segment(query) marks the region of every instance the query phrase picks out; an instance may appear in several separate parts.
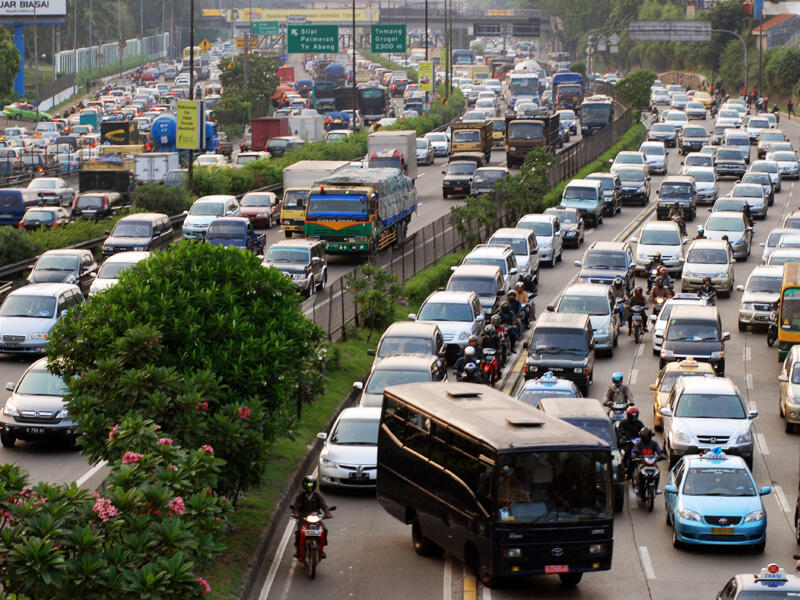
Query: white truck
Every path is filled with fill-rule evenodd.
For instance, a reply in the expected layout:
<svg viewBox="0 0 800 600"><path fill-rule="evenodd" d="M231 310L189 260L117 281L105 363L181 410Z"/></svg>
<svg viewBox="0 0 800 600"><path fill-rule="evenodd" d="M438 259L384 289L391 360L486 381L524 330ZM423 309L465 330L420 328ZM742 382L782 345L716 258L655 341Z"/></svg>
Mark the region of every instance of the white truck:
<svg viewBox="0 0 800 600"><path fill-rule="evenodd" d="M176 152L162 152L158 153L143 153L134 155L134 175L136 183L164 183L169 172L180 167L179 154Z"/></svg>
<svg viewBox="0 0 800 600"><path fill-rule="evenodd" d="M325 161L301 160L285 168L283 174L283 196L281 206L281 222L285 237L290 238L295 233L304 235L306 201L308 194L314 183L349 166L349 161Z"/></svg>
<svg viewBox="0 0 800 600"><path fill-rule="evenodd" d="M406 175L414 181L417 176L416 143L416 130L397 130L395 131L381 131L369 134L366 160L365 165L371 168L376 167L401 168ZM395 152L399 152L401 156L397 156Z"/></svg>
<svg viewBox="0 0 800 600"><path fill-rule="evenodd" d="M323 115L297 115L288 117L288 122L291 134L309 142L321 141L324 137L325 132Z"/></svg>

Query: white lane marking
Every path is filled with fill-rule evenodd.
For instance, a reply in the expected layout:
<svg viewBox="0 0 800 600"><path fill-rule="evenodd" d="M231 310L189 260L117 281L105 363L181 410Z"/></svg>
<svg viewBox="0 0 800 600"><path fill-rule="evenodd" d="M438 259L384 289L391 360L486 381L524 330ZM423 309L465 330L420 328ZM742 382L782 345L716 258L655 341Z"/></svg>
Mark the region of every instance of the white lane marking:
<svg viewBox="0 0 800 600"><path fill-rule="evenodd" d="M762 454L766 456L770 454L769 450L766 443L766 436L762 433L756 433L756 436L758 443L759 448Z"/></svg>
<svg viewBox="0 0 800 600"><path fill-rule="evenodd" d="M424 171L422 171L417 174L417 178L420 178L426 175L426 172Z"/></svg>
<svg viewBox="0 0 800 600"><path fill-rule="evenodd" d="M632 487L628 487L629 503L632 507L637 500L637 498L635 493Z"/></svg>
<svg viewBox="0 0 800 600"><path fill-rule="evenodd" d="M481 588L480 586L481 592L482 600L491 600L492 597L490 588L481 586Z"/></svg>
<svg viewBox="0 0 800 600"><path fill-rule="evenodd" d="M640 343L637 349L636 356L639 357L643 356L644 350L644 344L642 343Z"/></svg>
<svg viewBox="0 0 800 600"><path fill-rule="evenodd" d="M750 401L749 404L749 410L753 411L757 411L757 405L755 401Z"/></svg>
<svg viewBox="0 0 800 600"><path fill-rule="evenodd" d="M291 587L294 580L294 576L298 563L297 561L293 559L289 568L287 575L286 580L281 598L284 599L288 598L290 593Z"/></svg>
<svg viewBox="0 0 800 600"><path fill-rule="evenodd" d="M638 369L632 369L630 375L630 386L635 385L638 377Z"/></svg>
<svg viewBox="0 0 800 600"><path fill-rule="evenodd" d="M753 389L753 381L752 374L748 373L745 377L746 387L749 391Z"/></svg>
<svg viewBox="0 0 800 600"><path fill-rule="evenodd" d="M639 551L641 563L647 579L656 579L656 577L652 563L649 554L649 552L646 546L639 546Z"/></svg>
<svg viewBox="0 0 800 600"><path fill-rule="evenodd" d="M263 587L262 588L259 595L259 600L267 600L272 586L274 582L281 559L285 551L293 532L293 522L290 518L280 542Z"/></svg>
<svg viewBox="0 0 800 600"><path fill-rule="evenodd" d="M751 348L750 346L746 346L744 350L744 360L748 362L752 360L751 357Z"/></svg>
<svg viewBox="0 0 800 600"><path fill-rule="evenodd" d="M791 508L789 503L783 491L781 486L777 485L773 487L773 488L777 502L782 511L787 514L791 514Z"/></svg>
<svg viewBox="0 0 800 600"><path fill-rule="evenodd" d="M76 480L75 482L78 487L82 487L85 483L101 469L108 464L106 460L102 460L96 464L89 470Z"/></svg>
<svg viewBox="0 0 800 600"><path fill-rule="evenodd" d="M452 582L453 584L452 575L452 559L449 554L445 554L443 581L443 600L448 600L453 597Z"/></svg>

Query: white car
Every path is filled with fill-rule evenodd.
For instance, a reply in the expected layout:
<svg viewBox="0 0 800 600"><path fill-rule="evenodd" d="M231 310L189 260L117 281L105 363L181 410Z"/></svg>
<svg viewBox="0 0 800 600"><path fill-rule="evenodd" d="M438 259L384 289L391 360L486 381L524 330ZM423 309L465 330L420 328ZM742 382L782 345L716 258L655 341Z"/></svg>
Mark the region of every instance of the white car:
<svg viewBox="0 0 800 600"><path fill-rule="evenodd" d="M149 257L150 253L145 251L134 251L130 252L123 252L109 256L103 263L99 270L96 278L92 283L88 294L90 297L117 284L121 272L131 267L137 263Z"/></svg>
<svg viewBox="0 0 800 600"><path fill-rule="evenodd" d="M781 179L800 179L800 164L795 153L791 151L776 151L767 153L766 159L776 162L778 166Z"/></svg>
<svg viewBox="0 0 800 600"><path fill-rule="evenodd" d="M706 109L702 102L696 101L691 101L686 104L684 109L689 119L695 119L704 120L706 117Z"/></svg>
<svg viewBox="0 0 800 600"><path fill-rule="evenodd" d="M682 111L676 110L670 110L665 112L662 119L662 123L665 123L673 126L679 128L687 124L688 122L688 117L686 113Z"/></svg>
<svg viewBox="0 0 800 600"><path fill-rule="evenodd" d="M700 167L695 166L691 167L684 166L683 173L694 177L698 204L712 204L717 200L719 192L718 181L713 167L704 166Z"/></svg>
<svg viewBox="0 0 800 600"><path fill-rule="evenodd" d="M692 293L679 293L666 300L659 314L648 317L652 323L652 349L654 355L660 356L664 333L672 308L677 305L683 305L706 306L707 302L696 294Z"/></svg>
<svg viewBox="0 0 800 600"><path fill-rule="evenodd" d="M498 112L496 104L496 100L491 98L479 98L476 102L474 106L475 111L479 111L483 113L486 118L496 117Z"/></svg>
<svg viewBox="0 0 800 600"><path fill-rule="evenodd" d="M485 318L478 296L473 292L435 291L427 297L420 308L418 313L408 315L409 320L426 322L438 325L444 339L447 357L450 362L454 362L456 357L460 357L471 335L478 335L484 330Z"/></svg>
<svg viewBox="0 0 800 600"><path fill-rule="evenodd" d="M381 411L381 407L354 407L344 409L337 418L329 434L321 431L317 435L324 443L319 459L319 481L321 487L360 488L375 486L377 474L377 443Z"/></svg>
<svg viewBox="0 0 800 600"><path fill-rule="evenodd" d="M798 233L798 229L782 228L774 228L769 233L765 242L761 242L760 245L763 248L761 260L762 264L766 265L773 251L777 248L783 237L786 234L790 235Z"/></svg>
<svg viewBox="0 0 800 600"><path fill-rule="evenodd" d="M667 170L667 151L664 142L656 141L647 141L640 144L639 151L644 155L649 174L666 174Z"/></svg>
<svg viewBox="0 0 800 600"><path fill-rule="evenodd" d="M558 218L554 215L550 214L526 214L517 223L516 228L523 228L533 230L537 243L540 262L547 262L550 267L554 267L557 261L561 260L563 252L563 239Z"/></svg>
<svg viewBox="0 0 800 600"><path fill-rule="evenodd" d="M648 166L643 152L637 151L623 151L618 153L613 162L609 171L613 173L619 168L625 166L630 166L632 165L647 168Z"/></svg>
<svg viewBox="0 0 800 600"><path fill-rule="evenodd" d="M738 285L737 290L743 293L740 302L738 317L738 325L739 331L745 331L748 325L767 325L780 297L782 283L783 267L779 266L765 266L761 265L755 267L748 278L744 286Z"/></svg>
<svg viewBox="0 0 800 600"><path fill-rule="evenodd" d="M684 255L682 249L682 239L678 225L672 221L661 221L653 220L645 223L636 237L632 237L629 241L636 244L635 260L637 272L644 274L655 252L660 252L662 262L672 274L679 274L683 266Z"/></svg>
<svg viewBox="0 0 800 600"><path fill-rule="evenodd" d="M716 117L716 125L724 125L738 128L741 124L741 116L736 110L728 109L726 110L719 110Z"/></svg>
<svg viewBox="0 0 800 600"><path fill-rule="evenodd" d="M762 131L770 128L769 120L758 116L753 116L748 121L746 129L751 141L755 142L758 138Z"/></svg>
<svg viewBox="0 0 800 600"><path fill-rule="evenodd" d="M224 155L218 154L207 153L197 156L194 161L194 166L205 167L221 167L227 165L227 161Z"/></svg>
<svg viewBox="0 0 800 600"><path fill-rule="evenodd" d="M448 156L450 153L450 143L447 137L447 134L442 132L430 132L423 136L429 140L434 151L435 156Z"/></svg>

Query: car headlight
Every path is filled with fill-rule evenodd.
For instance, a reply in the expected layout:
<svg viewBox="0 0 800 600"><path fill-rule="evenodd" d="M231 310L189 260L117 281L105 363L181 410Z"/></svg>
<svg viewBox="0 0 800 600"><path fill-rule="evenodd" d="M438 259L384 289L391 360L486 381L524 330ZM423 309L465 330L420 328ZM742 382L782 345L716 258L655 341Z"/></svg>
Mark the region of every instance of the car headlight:
<svg viewBox="0 0 800 600"><path fill-rule="evenodd" d="M743 521L744 523L760 521L764 519L765 514L764 510L756 510L746 515Z"/></svg>
<svg viewBox="0 0 800 600"><path fill-rule="evenodd" d="M740 433L736 440L735 444L749 444L753 442L753 437L751 429L747 428L744 432Z"/></svg>
<svg viewBox="0 0 800 600"><path fill-rule="evenodd" d="M334 461L330 459L323 457L321 459L322 464L324 467L333 468L338 468L338 464Z"/></svg>
<svg viewBox="0 0 800 600"><path fill-rule="evenodd" d="M681 443L688 444L692 442L692 438L690 434L680 429L675 429L673 433L673 438L675 442Z"/></svg>
<svg viewBox="0 0 800 600"><path fill-rule="evenodd" d="M748 303L742 303L740 306L740 311L752 312L756 309L754 309L754 304L752 303L746 302Z"/></svg>
<svg viewBox="0 0 800 600"><path fill-rule="evenodd" d="M664 358L673 358L675 353L671 350L666 348L661 350L661 356Z"/></svg>
<svg viewBox="0 0 800 600"><path fill-rule="evenodd" d="M265 212L260 212L262 213L257 213L257 215L255 215L259 218L264 218L268 216L269 215Z"/></svg>
<svg viewBox="0 0 800 600"><path fill-rule="evenodd" d="M47 339L49 334L48 332L36 332L38 333L34 333L28 334L28 339L33 340L40 340Z"/></svg>
<svg viewBox="0 0 800 600"><path fill-rule="evenodd" d="M711 358L716 360L721 359L724 357L724 351L716 351L711 353Z"/></svg>
<svg viewBox="0 0 800 600"><path fill-rule="evenodd" d="M12 403L10 399L6 402L3 413L8 416L19 417L19 412L16 406Z"/></svg>
<svg viewBox="0 0 800 600"><path fill-rule="evenodd" d="M596 335L600 336L604 336L609 334L609 326L605 326L600 328L596 331Z"/></svg>
<svg viewBox="0 0 800 600"><path fill-rule="evenodd" d="M76 275L72 274L65 279L65 283L71 284L75 282L75 276Z"/></svg>
<svg viewBox="0 0 800 600"><path fill-rule="evenodd" d="M68 417L68 411L65 407L57 414L56 419L58 420L62 420Z"/></svg>
<svg viewBox="0 0 800 600"><path fill-rule="evenodd" d="M685 520L690 520L700 522L701 518L698 513L689 509L681 509L679 512L679 517Z"/></svg>
<svg viewBox="0 0 800 600"><path fill-rule="evenodd" d="M469 331L465 330L460 332L458 336L458 340L460 341L468 339L469 335Z"/></svg>

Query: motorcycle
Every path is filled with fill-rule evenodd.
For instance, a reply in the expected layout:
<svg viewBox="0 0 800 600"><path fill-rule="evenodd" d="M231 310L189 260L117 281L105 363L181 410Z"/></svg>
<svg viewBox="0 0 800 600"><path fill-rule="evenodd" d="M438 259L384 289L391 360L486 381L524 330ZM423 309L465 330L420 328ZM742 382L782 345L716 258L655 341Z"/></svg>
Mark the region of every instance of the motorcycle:
<svg viewBox="0 0 800 600"><path fill-rule="evenodd" d="M608 411L607 413L609 418L616 427L616 424L625 418L626 411L630 405L626 400L619 400L607 405Z"/></svg>
<svg viewBox="0 0 800 600"><path fill-rule="evenodd" d="M482 365L483 383L490 386L494 386L499 379L500 373L499 360L495 348L483 348L483 358Z"/></svg>
<svg viewBox="0 0 800 600"><path fill-rule="evenodd" d="M778 318L777 309L772 311L768 325L766 340L769 347L772 347L777 339L778 335Z"/></svg>
<svg viewBox="0 0 800 600"><path fill-rule="evenodd" d="M484 383L482 371L477 363L473 362L469 362L464 365L464 367L457 375L457 382L478 383Z"/></svg>
<svg viewBox="0 0 800 600"><path fill-rule="evenodd" d="M712 292L708 291L698 290L698 297L706 302L707 306L715 306L716 302L716 294Z"/></svg>
<svg viewBox="0 0 800 600"><path fill-rule="evenodd" d="M500 325L495 329L500 341L499 347L502 348L501 354L502 362L501 366L505 366L509 357L512 352L510 337L505 325Z"/></svg>
<svg viewBox="0 0 800 600"><path fill-rule="evenodd" d="M634 461L637 465L635 479L637 485L636 492L642 504L648 508L648 513L653 511L655 496L660 493L658 487L660 473L657 463L662 458L654 454L652 455L645 455L637 457Z"/></svg>
<svg viewBox="0 0 800 600"><path fill-rule="evenodd" d="M655 283L655 281L658 276L658 267L654 267L649 270L647 284L647 292L649 293L651 289Z"/></svg>
<svg viewBox="0 0 800 600"><path fill-rule="evenodd" d="M672 221L678 225L680 232L681 236L686 236L687 234L686 224L684 219L680 216L676 215L672 217Z"/></svg>
<svg viewBox="0 0 800 600"><path fill-rule="evenodd" d="M317 513L312 513L303 517L292 517L300 520L300 531L298 553L298 560L305 565L307 571L310 579L315 579L317 566L324 556L324 549L326 532L322 524L324 516ZM330 506L329 511L335 510L336 506ZM290 509L294 510L294 506L291 504Z"/></svg>
<svg viewBox="0 0 800 600"><path fill-rule="evenodd" d="M635 341L638 345L642 333L644 322L644 315L645 307L640 305L635 305L630 308L632 313L631 320L631 326L633 329Z"/></svg>
<svg viewBox="0 0 800 600"><path fill-rule="evenodd" d="M667 298L659 296L661 297L654 297L653 310L652 315L658 316L662 309Z"/></svg>

